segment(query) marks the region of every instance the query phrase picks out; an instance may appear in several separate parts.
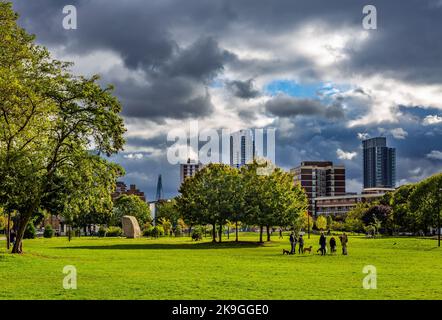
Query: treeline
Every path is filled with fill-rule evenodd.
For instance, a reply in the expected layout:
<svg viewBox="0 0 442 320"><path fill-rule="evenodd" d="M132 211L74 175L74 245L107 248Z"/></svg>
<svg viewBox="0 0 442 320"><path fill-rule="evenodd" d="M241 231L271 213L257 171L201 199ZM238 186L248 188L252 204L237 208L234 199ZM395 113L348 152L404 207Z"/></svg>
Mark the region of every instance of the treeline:
<svg viewBox="0 0 442 320"><path fill-rule="evenodd" d="M304 222L307 205L307 198L305 192L300 186L293 183L293 175L275 167L268 162L255 160L254 162L243 166L239 170L224 164L209 164L199 171L192 177L185 179L179 190L180 194L176 199L176 208L183 220L190 226L203 225L211 225L212 237L213 241L222 241L223 228L225 225L234 226L236 231L236 240L238 240L238 224L258 226L260 231L259 241L263 242L263 232L266 228L267 240L270 240L272 226L287 227L294 227Z"/></svg>
<svg viewBox="0 0 442 320"><path fill-rule="evenodd" d="M440 228L440 220L442 212L442 173L439 173L417 183L404 185L400 187L393 192L388 192L379 200L375 202L359 204L355 209L349 212L345 220L345 228L349 231L369 233L375 235L379 233L392 234L404 233L421 234L429 234L430 228L435 229Z"/></svg>

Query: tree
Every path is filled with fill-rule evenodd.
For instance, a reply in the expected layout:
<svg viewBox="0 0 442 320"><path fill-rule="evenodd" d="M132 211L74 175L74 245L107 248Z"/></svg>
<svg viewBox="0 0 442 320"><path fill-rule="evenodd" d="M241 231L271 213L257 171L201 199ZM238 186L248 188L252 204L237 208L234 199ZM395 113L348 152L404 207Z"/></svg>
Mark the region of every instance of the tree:
<svg viewBox="0 0 442 320"><path fill-rule="evenodd" d="M317 229L321 230L325 230L327 227L327 220L323 215L319 215L321 216L318 216L315 223L317 228Z"/></svg>
<svg viewBox="0 0 442 320"><path fill-rule="evenodd" d="M121 226L121 220L124 215L134 216L141 226L147 222L151 222L151 216L150 209L146 202L145 202L135 195L127 195L123 194L115 200L113 214L111 220L111 225L116 226Z"/></svg>
<svg viewBox="0 0 442 320"><path fill-rule="evenodd" d="M362 217L362 220L366 226L371 225L375 228L378 234L381 230L383 225L385 230L392 230L389 228L391 225L391 209L389 206L381 205L372 205L367 209Z"/></svg>
<svg viewBox="0 0 442 320"><path fill-rule="evenodd" d="M174 199L170 199L172 200L164 201L160 201L157 205L157 207L155 215L156 220L158 221L163 218L168 220L172 223L172 228L176 228L176 227L178 223L178 219L180 218L180 214L176 204L176 200Z"/></svg>
<svg viewBox="0 0 442 320"><path fill-rule="evenodd" d="M87 78L73 75L70 71L71 64L54 60L45 48L34 44L34 38L17 25L17 15L12 11L11 4L0 1L0 115L0 177L0 204L8 211L17 210L17 236L12 253L22 253L22 240L26 229L33 216L48 203L43 199L56 198L61 194L69 202L62 206L65 212L69 212L69 207L85 203L75 197L85 198L80 191L85 192L79 182L77 186L79 191L69 195L60 186L70 185L76 176L82 175L84 164L88 164L87 169L92 176L99 175L104 166L107 174L116 175L116 167L108 165L101 155L109 156L121 150L124 143L123 134L125 130L122 118L120 116L121 106L119 102L112 94L112 86L103 88L98 84L99 76ZM100 202L102 197L107 198L113 190L98 186L89 201ZM99 190L106 192L99 195ZM74 168L80 171L74 173Z"/></svg>
<svg viewBox="0 0 442 320"><path fill-rule="evenodd" d="M270 228L273 226L293 226L302 214L307 209L307 199L305 193L301 187L293 184L293 175L292 175L270 165L272 169L265 174L261 174L265 168L270 167L267 162L261 163L255 160L251 163L243 166L241 172L243 176L244 202L244 211L246 215L246 223L253 225L258 225L260 229L260 236L259 241L262 242L263 228L266 227L267 231L267 241L270 241Z"/></svg>
<svg viewBox="0 0 442 320"><path fill-rule="evenodd" d="M332 229L333 221L333 219L331 215L327 215L327 228L328 230Z"/></svg>
<svg viewBox="0 0 442 320"><path fill-rule="evenodd" d="M222 228L226 223L229 217L231 217L236 207L234 192L238 188L236 184L240 183L237 170L225 164L212 164L206 166L192 177L185 180L179 190L181 194L177 199L177 206L186 223L191 225L199 225L212 224L212 241L216 243L216 225L219 229L219 236L218 241L222 242Z"/></svg>
<svg viewBox="0 0 442 320"><path fill-rule="evenodd" d="M389 204L392 208L393 224L393 228L397 231L412 231L414 234L418 229L419 227L416 220L416 216L414 212L410 209L409 205L409 201L410 194L414 191L416 184L408 184L400 187L392 193L388 193L389 195Z"/></svg>
<svg viewBox="0 0 442 320"><path fill-rule="evenodd" d="M362 221L362 220L356 218L348 217L345 220L344 225L344 229L348 231L353 233L356 232L360 232L364 231L364 225Z"/></svg>
<svg viewBox="0 0 442 320"><path fill-rule="evenodd" d="M172 229L172 224L169 219L165 218L161 218L158 220L160 225L163 227L165 235L170 235L170 233Z"/></svg>
<svg viewBox="0 0 442 320"><path fill-rule="evenodd" d="M415 188L411 193L408 200L408 206L415 214L416 221L426 233L429 227L436 227L440 236L440 223L442 212L442 173L439 173L428 178L416 184Z"/></svg>

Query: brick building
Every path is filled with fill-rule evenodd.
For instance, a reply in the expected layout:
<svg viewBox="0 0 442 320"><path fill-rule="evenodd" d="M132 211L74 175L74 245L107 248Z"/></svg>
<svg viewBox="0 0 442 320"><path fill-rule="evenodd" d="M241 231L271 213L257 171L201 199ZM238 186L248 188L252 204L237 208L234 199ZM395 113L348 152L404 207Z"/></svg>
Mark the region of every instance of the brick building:
<svg viewBox="0 0 442 320"><path fill-rule="evenodd" d="M306 192L308 198L309 206L308 208L309 214L316 216L314 199L318 197L335 196L341 196L346 194L345 175L345 167L342 165L335 165L330 161L303 161L301 165L289 171L294 175L294 182L300 184Z"/></svg>

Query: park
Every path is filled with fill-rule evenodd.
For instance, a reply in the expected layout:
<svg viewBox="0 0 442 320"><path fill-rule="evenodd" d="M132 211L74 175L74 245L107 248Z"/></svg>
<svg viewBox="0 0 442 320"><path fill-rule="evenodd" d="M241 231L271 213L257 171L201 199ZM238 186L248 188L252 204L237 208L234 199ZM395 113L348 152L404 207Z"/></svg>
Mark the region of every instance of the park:
<svg viewBox="0 0 442 320"><path fill-rule="evenodd" d="M344 214L317 214L312 211L305 187L295 181L295 174L275 165L268 159L253 158L239 166L211 162L182 181L174 198L164 199L158 196L153 212L145 199L133 194L114 195L118 179L126 174L125 168L110 158L123 152L126 144L126 124L122 113L123 107L111 84L104 86L99 75L81 76L73 73L71 63L53 59L48 49L37 44L34 36L18 25L11 2L0 0L0 114L0 275L1 283L0 300L87 299L108 300L125 299L177 300L190 299L224 300L235 299L253 300L270 299L295 300L373 300L442 299L441 215L442 211L442 173L438 170L428 177L393 188L372 201L360 201ZM332 238L339 239L336 250L326 250ZM295 239L304 247L308 252L295 251ZM54 219L63 224L64 230L53 224ZM126 221L132 222L131 235L127 230Z"/></svg>
<svg viewBox="0 0 442 320"><path fill-rule="evenodd" d="M441 276L441 253L435 240L410 237L386 237L371 239L361 236L349 236L349 256L340 255L339 247L336 254L323 256L315 253L309 254L281 255L281 248L289 248L288 233L281 239L275 236L271 242L260 244L256 242L258 235L254 233L240 233L240 242L226 240L222 243L212 243L210 237L194 243L189 237L170 237L129 239L121 238L93 238L89 237L73 238L70 243L65 237L58 238L25 240L26 252L21 255L6 254L4 246L0 250L0 277L2 281L1 299L250 299L396 299L438 299L442 298ZM78 286L77 290L65 290L62 285L64 265L73 265L77 268ZM374 265L377 269L377 290L364 290L362 283L366 275L362 272L364 265ZM318 235L313 235L305 241L307 246L318 247Z"/></svg>

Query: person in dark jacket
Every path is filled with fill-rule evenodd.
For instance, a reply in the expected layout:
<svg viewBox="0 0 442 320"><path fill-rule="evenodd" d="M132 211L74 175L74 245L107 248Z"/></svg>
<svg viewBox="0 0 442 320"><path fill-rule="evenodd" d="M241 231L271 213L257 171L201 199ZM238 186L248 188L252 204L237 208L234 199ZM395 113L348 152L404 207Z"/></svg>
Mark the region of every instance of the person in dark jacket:
<svg viewBox="0 0 442 320"><path fill-rule="evenodd" d="M303 253L304 241L303 237L304 236L300 235L298 240L299 244L298 251L299 254Z"/></svg>
<svg viewBox="0 0 442 320"><path fill-rule="evenodd" d="M294 232L292 231L290 235L290 237L291 249L290 254L295 254L296 240L296 238Z"/></svg>
<svg viewBox="0 0 442 320"><path fill-rule="evenodd" d="M336 251L336 241L334 237L331 237L329 244L330 244L330 249L331 253L337 252Z"/></svg>
<svg viewBox="0 0 442 320"><path fill-rule="evenodd" d="M321 234L319 242L320 248L316 251L321 251L321 255L325 255L326 253L326 238L323 231L322 233L321 231Z"/></svg>

